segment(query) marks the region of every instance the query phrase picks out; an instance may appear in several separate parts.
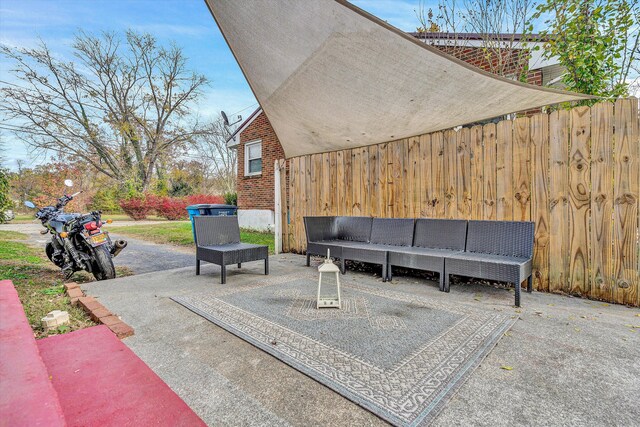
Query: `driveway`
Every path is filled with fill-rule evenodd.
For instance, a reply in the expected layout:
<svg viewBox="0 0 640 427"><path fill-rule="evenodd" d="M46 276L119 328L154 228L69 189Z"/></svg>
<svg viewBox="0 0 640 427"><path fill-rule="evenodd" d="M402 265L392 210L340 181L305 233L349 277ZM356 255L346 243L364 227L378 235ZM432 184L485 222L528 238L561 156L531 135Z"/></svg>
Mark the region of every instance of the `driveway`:
<svg viewBox="0 0 640 427"><path fill-rule="evenodd" d="M157 244L121 235L110 233L112 239L124 239L128 241L128 246L113 260L116 266L127 267L133 274L140 274L163 270L179 268L194 265L194 249L170 245ZM16 231L27 234L29 238L29 243L43 248L50 239L50 234L41 235L40 231L44 229L38 221L34 223L6 224L0 225L0 230ZM154 224L150 221L143 222L123 221L118 221L118 226Z"/></svg>

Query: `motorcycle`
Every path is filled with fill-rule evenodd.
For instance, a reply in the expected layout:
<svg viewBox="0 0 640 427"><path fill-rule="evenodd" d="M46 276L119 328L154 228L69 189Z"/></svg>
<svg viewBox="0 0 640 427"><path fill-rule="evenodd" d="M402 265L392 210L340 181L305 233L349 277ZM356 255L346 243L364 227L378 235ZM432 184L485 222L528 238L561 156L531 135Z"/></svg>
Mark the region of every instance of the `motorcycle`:
<svg viewBox="0 0 640 427"><path fill-rule="evenodd" d="M51 241L47 243L45 249L47 257L57 266L62 269L65 279L69 279L76 271L84 270L92 274L98 280L112 279L116 277L116 273L112 258L116 257L127 245L126 240L117 240L113 243L108 232L101 229L104 223L101 218L101 211L94 211L85 214L64 212L64 207L82 191L70 195L66 194L59 198L55 206L40 207L34 216L42 222L45 229L40 234L52 234ZM37 208L35 204L27 200L24 205L32 209ZM74 183L70 180L64 180L65 186L72 187ZM112 223L108 219L105 223Z"/></svg>

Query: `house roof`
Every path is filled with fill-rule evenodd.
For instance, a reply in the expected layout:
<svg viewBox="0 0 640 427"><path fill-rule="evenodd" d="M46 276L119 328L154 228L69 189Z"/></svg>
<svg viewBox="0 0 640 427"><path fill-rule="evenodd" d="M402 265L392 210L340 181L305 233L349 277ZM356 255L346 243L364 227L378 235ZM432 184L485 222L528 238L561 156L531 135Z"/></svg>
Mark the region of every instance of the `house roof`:
<svg viewBox="0 0 640 427"><path fill-rule="evenodd" d="M363 11L344 0L256 2L247 8L243 2L206 0L210 10L263 110L267 114L287 157L365 146L418 135L546 105L592 98L584 95L528 85L484 72L433 47Z"/></svg>
<svg viewBox="0 0 640 427"><path fill-rule="evenodd" d="M226 140L227 145L229 148L234 147L239 144L239 138L235 137L238 136L242 133L242 131L252 123L255 118L257 118L262 111L262 107L259 107L249 115L234 131Z"/></svg>
<svg viewBox="0 0 640 427"><path fill-rule="evenodd" d="M418 39L450 40L480 40L480 41L489 39L497 41L530 42L542 42L547 39L538 34L494 34L490 35L478 33L463 33L441 32L409 32L410 35Z"/></svg>

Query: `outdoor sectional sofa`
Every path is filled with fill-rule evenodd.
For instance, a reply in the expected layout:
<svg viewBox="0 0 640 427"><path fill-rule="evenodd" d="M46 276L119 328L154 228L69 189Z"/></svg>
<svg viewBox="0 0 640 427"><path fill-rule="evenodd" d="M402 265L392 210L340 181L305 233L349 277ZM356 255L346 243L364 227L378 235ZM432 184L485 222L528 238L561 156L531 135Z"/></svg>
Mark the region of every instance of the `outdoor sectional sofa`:
<svg viewBox="0 0 640 427"><path fill-rule="evenodd" d="M326 256L328 248L332 257L341 259L341 272L345 274L345 260L368 262L380 265L383 281L392 280L392 266L438 272L440 277L439 284L441 291L449 292L449 276L453 274L512 283L515 287L515 305L520 307L520 285L527 278L527 292L532 292L532 261L534 237L534 222L456 220L446 219L404 219L334 216L304 217L307 241L307 266L310 266L310 255Z"/></svg>

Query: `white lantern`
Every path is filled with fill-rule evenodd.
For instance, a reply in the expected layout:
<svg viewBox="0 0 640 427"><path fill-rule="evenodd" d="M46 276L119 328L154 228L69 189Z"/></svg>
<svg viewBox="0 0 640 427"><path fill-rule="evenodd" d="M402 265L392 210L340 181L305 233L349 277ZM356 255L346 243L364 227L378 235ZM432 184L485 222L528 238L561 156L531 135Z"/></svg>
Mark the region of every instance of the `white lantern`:
<svg viewBox="0 0 640 427"><path fill-rule="evenodd" d="M331 307L341 309L340 270L338 266L334 264L330 258L330 252L328 249L326 259L318 268L319 274L319 278L317 296L317 308L324 308ZM323 279L323 273L325 277L335 274L335 283L337 294L322 296L321 294L321 290Z"/></svg>

